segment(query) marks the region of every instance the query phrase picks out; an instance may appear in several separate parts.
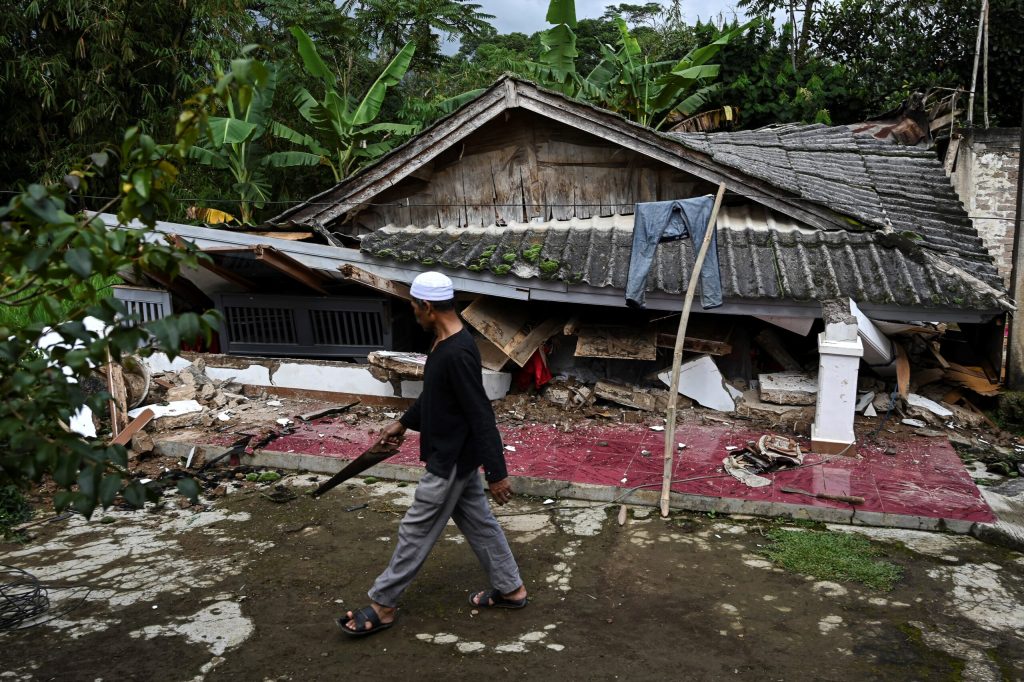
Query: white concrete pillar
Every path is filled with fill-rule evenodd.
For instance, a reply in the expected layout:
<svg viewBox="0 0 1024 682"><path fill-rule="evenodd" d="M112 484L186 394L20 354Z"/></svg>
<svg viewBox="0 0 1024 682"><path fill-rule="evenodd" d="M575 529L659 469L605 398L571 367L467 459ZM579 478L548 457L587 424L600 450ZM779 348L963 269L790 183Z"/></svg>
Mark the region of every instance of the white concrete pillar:
<svg viewBox="0 0 1024 682"><path fill-rule="evenodd" d="M858 334L856 319L847 312L843 314L831 314L826 305L825 310L825 331L819 334L818 340L819 358L818 385L815 419L811 430L812 450L817 453L854 455L856 451L850 446L855 442L854 421L860 359L864 353L864 346Z"/></svg>

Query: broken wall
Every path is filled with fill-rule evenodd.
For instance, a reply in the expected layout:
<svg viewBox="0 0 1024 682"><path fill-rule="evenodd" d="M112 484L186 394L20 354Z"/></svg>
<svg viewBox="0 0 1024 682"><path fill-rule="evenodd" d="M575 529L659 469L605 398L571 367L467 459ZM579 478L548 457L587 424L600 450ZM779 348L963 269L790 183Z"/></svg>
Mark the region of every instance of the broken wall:
<svg viewBox="0 0 1024 682"><path fill-rule="evenodd" d="M1020 128L977 129L965 134L958 148L955 166L951 179L958 194L986 246L995 259L997 268L1006 285L1010 285L1010 278L1016 204L1016 193L1020 155Z"/></svg>

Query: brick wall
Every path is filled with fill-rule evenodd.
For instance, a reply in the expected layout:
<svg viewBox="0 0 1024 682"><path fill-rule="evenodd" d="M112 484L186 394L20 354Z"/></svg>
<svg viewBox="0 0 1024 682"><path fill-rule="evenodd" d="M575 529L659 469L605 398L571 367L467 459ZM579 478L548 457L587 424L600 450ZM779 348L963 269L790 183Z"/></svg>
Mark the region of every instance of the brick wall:
<svg viewBox="0 0 1024 682"><path fill-rule="evenodd" d="M1020 153L1020 128L991 128L978 129L966 134L961 142L951 180L984 243L994 257L998 270L1009 288L1016 204L1016 191Z"/></svg>

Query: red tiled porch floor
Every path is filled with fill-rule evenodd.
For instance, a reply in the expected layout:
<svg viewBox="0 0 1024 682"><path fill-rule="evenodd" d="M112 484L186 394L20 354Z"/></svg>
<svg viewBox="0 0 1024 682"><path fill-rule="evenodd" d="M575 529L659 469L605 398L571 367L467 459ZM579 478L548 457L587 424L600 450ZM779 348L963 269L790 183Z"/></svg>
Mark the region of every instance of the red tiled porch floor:
<svg viewBox="0 0 1024 682"><path fill-rule="evenodd" d="M939 520L944 523L920 525L933 527L956 526L962 533L973 523L989 523L996 519L946 438L911 438L857 446L859 457L806 455L804 467L767 475L775 484L751 489L723 472L722 461L730 445L740 446L759 437L763 432L718 426L679 425L675 439L687 445L675 457L672 491L680 494L762 503L753 507L852 510L846 503L781 492L782 485L810 492L861 496L866 502L856 507L856 516L874 516L872 523L886 525L889 517L905 517L895 525L907 525L906 517ZM647 484L655 491L660 487L664 434L640 425L583 425L566 434L549 425L502 426L503 443L516 449L505 453L510 475L612 487L623 491ZM266 453L299 454L341 459L353 459L374 441L375 435L340 421L296 425L295 432L271 442ZM400 452L387 461L391 464L418 466L418 436L411 432Z"/></svg>

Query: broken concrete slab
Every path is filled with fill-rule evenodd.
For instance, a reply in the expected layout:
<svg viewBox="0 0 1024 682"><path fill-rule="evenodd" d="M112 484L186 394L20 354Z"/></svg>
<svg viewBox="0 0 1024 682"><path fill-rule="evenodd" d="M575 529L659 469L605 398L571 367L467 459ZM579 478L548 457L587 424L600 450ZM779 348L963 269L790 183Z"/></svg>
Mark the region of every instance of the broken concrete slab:
<svg viewBox="0 0 1024 682"><path fill-rule="evenodd" d="M731 392L726 386L723 376L710 356L703 355L695 359L683 363L680 369L680 374L678 392L683 395L708 408L724 412L733 412L736 407L736 400ZM671 382L671 372L667 370L658 374L659 379L668 387Z"/></svg>
<svg viewBox="0 0 1024 682"><path fill-rule="evenodd" d="M858 413L863 413L866 409L871 404L875 397L875 392L868 392L859 396L854 410Z"/></svg>
<svg viewBox="0 0 1024 682"><path fill-rule="evenodd" d="M762 374L758 375L760 399L765 402L794 406L803 405L813 405L816 401L818 390L817 376L799 372L779 372Z"/></svg>
<svg viewBox="0 0 1024 682"><path fill-rule="evenodd" d="M598 398L621 405L645 411L661 412L667 409L668 391L644 388L619 384L607 381L598 381L594 388L595 393Z"/></svg>
<svg viewBox="0 0 1024 682"><path fill-rule="evenodd" d="M144 406L131 410L127 415L133 419L143 414L147 409L153 412L153 419L158 419L166 417L174 417L197 412L201 412L204 408L195 400L170 402L162 405L155 404Z"/></svg>
<svg viewBox="0 0 1024 682"><path fill-rule="evenodd" d="M190 367L193 361L203 361L205 376L218 381L232 381L236 384L321 394L326 399L337 399L327 394L341 394L345 396L366 396L385 399L416 399L422 390L422 381L395 377L393 381L377 379L369 366L337 361L243 357L226 355L189 353L174 360L179 372ZM511 374L484 369L482 373L483 383L489 399L494 400L505 397L511 385ZM145 362L155 359L153 367L167 366L166 356L155 354ZM214 395L213 402L221 408L228 402Z"/></svg>
<svg viewBox="0 0 1024 682"><path fill-rule="evenodd" d="M645 360L652 361L656 359L657 350L656 343L656 328L639 329L620 325L587 325L581 326L577 332L578 339L574 353L576 357L591 357L611 359Z"/></svg>
<svg viewBox="0 0 1024 682"><path fill-rule="evenodd" d="M369 353L367 357L369 364L394 372L403 378L419 379L423 377L427 356L423 354L381 350Z"/></svg>
<svg viewBox="0 0 1024 682"><path fill-rule="evenodd" d="M918 394L912 393L907 396L907 402L909 406L943 419L952 417L954 413L949 409L932 400Z"/></svg>

